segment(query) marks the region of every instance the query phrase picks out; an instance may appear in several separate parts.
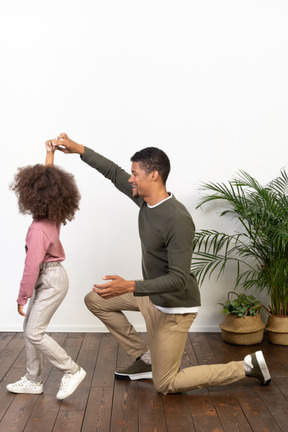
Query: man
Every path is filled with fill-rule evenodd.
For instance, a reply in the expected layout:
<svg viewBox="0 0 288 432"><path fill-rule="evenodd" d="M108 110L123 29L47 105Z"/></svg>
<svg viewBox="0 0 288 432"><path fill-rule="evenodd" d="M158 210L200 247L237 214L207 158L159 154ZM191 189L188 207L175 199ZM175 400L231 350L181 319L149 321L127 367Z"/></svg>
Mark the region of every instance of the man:
<svg viewBox="0 0 288 432"><path fill-rule="evenodd" d="M261 351L245 357L244 361L231 362L227 364L196 366L179 370L188 331L197 315L200 305L200 294L196 279L190 272L194 231L194 224L188 211L173 195L167 192L166 182L170 169L169 159L163 151L151 146L132 155L132 172L131 176L113 162L90 149L69 139L66 134L60 134L55 144L57 148L65 153L78 153L84 162L97 170L140 207L139 216L139 234L141 239L143 280L129 281L117 275L108 275L104 277L107 282L103 284L94 284L93 290L84 297L87 308L102 321L130 357L133 363L126 368L115 372L115 378L132 380L152 378L156 389L163 394L181 392L199 388L229 384L247 376L258 378L262 384L268 384L271 380L265 360ZM124 315L122 310L140 311L144 317L147 331L149 346L135 330Z"/></svg>

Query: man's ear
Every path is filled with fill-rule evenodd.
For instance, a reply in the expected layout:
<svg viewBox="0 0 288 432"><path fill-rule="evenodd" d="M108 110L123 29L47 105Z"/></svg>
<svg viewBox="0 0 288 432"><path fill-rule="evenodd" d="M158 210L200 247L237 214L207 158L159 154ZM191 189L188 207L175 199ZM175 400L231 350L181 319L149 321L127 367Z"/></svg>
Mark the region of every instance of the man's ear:
<svg viewBox="0 0 288 432"><path fill-rule="evenodd" d="M151 172L152 176L151 175L152 179L152 180L156 181L157 180L160 178L160 175L158 170L155 170Z"/></svg>

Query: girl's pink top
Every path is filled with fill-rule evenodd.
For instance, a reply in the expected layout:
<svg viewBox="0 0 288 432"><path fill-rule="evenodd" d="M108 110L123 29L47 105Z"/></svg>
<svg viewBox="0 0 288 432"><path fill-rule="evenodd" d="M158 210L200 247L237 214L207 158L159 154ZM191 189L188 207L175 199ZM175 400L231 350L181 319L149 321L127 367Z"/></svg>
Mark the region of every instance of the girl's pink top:
<svg viewBox="0 0 288 432"><path fill-rule="evenodd" d="M41 263L54 262L62 262L65 258L65 253L59 238L61 224L58 222L45 219L40 220L34 220L30 226L27 233L25 246L26 252L25 264L18 297L17 302L20 305L24 305L27 303L28 299L32 297L34 288L39 274L39 267Z"/></svg>

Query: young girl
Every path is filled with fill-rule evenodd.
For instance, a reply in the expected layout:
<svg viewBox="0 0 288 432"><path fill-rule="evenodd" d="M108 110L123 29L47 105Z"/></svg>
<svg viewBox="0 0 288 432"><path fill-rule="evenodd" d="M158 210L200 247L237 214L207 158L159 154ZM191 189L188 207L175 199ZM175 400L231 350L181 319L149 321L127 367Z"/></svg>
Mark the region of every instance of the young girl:
<svg viewBox="0 0 288 432"><path fill-rule="evenodd" d="M17 194L20 213L32 215L33 221L29 228L26 238L26 256L24 269L17 301L19 314L25 317L24 324L24 335L25 339L27 371L25 376L19 381L7 385L7 390L14 393L24 393L39 394L43 392L42 371L42 354L58 369L63 372L59 390L56 396L58 400L63 400L74 392L87 373L73 361L56 341L45 333L47 327L52 317L64 298L68 290L68 278L66 272L61 263L65 258L65 253L59 238L61 224L66 224L67 220L71 221L79 207L80 195L73 176L58 167L54 166L54 152L55 148L52 141L46 141L46 164L19 168L10 187ZM29 298L31 298L26 314L23 309Z"/></svg>

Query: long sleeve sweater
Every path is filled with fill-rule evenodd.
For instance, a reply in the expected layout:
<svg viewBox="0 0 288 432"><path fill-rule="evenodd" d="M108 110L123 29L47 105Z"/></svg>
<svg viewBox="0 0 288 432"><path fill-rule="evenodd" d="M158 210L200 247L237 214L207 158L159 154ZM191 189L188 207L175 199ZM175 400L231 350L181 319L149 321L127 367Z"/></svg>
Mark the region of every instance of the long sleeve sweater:
<svg viewBox="0 0 288 432"><path fill-rule="evenodd" d="M18 305L24 305L27 303L28 299L32 297L33 292L39 273L39 268L41 263L54 262L60 262L65 260L65 253L59 238L61 224L57 222L44 219L41 220L34 220L30 226L27 233L25 247L26 251L26 255L24 269L17 301Z"/></svg>
<svg viewBox="0 0 288 432"><path fill-rule="evenodd" d="M195 276L190 272L193 247L193 241L195 229L193 221L190 214L182 203L173 196L159 205L151 208L141 197L133 198L131 186L128 181L130 175L113 162L90 149L86 147L84 153L81 157L83 161L98 171L113 183L117 188L131 199L140 207L138 225L142 251L142 266L143 280L135 280L135 296L144 296L148 295L154 304L165 307L193 307L200 306L200 294L198 285Z"/></svg>

